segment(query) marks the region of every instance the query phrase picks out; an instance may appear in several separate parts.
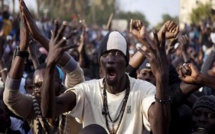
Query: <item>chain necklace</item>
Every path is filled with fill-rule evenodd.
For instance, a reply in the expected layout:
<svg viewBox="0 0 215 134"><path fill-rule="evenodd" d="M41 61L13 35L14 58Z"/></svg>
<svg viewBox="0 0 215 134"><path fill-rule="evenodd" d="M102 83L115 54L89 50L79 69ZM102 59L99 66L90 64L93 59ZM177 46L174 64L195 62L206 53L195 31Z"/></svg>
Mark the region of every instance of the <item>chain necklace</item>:
<svg viewBox="0 0 215 134"><path fill-rule="evenodd" d="M116 119L113 120L110 115L108 106L107 101L106 85L104 81L103 82L104 86L103 95L103 106L102 113L105 117L106 125L108 130L110 134L116 134L118 130L122 120L122 116L123 117L126 105L129 95L130 91L130 84L127 76L126 79L126 83L128 83L128 85L126 89L126 93L123 100L122 99L123 103L119 113L116 118ZM108 118L111 121L112 125L112 130L111 130L108 122ZM114 128L114 123L116 123L119 119L119 123L117 125L116 131Z"/></svg>

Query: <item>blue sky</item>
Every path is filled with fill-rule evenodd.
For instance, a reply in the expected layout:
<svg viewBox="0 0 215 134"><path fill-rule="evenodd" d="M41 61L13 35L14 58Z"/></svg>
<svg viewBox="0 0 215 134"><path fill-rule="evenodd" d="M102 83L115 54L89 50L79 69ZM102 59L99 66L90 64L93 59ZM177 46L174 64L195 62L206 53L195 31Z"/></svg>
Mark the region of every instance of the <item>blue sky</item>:
<svg viewBox="0 0 215 134"><path fill-rule="evenodd" d="M146 17L146 19L150 22L151 26L153 26L160 22L162 19L162 15L165 14L169 14L172 16L178 16L179 14L179 4L180 0L115 0L120 3L120 9L126 11L139 11L143 13ZM35 0L25 0L26 4L29 8L33 8L36 7L36 3ZM18 9L18 3L14 4L16 5ZM18 0L15 1L18 2ZM11 0L7 0L9 1ZM11 3L10 1L9 3Z"/></svg>

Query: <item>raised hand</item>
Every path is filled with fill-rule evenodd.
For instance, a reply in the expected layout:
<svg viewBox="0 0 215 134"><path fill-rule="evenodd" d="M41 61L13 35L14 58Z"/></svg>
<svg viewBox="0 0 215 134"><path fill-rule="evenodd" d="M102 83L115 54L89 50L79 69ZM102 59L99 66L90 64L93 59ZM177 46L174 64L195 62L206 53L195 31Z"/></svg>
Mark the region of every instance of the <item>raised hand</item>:
<svg viewBox="0 0 215 134"><path fill-rule="evenodd" d="M165 38L168 39L174 38L178 35L179 31L179 26L175 23L174 22L169 20L170 21L168 21L165 23L164 24L161 28L158 33L158 38L160 42L162 38L162 32L165 31Z"/></svg>
<svg viewBox="0 0 215 134"><path fill-rule="evenodd" d="M37 41L42 35L42 34L36 24L34 19L28 9L23 0L19 0L19 2L20 10L24 17L29 31L32 37L36 39Z"/></svg>
<svg viewBox="0 0 215 134"><path fill-rule="evenodd" d="M130 33L141 43L146 47L148 47L146 41L147 40L148 40L150 44L153 44L149 41L151 41L150 38L150 36L149 36L143 23L144 22L142 22L139 20L135 20L131 19L130 24ZM152 46L153 48L155 47L153 46Z"/></svg>
<svg viewBox="0 0 215 134"><path fill-rule="evenodd" d="M72 36L66 36L68 37L63 36L64 31L66 26L66 22L62 22L64 23L60 26L56 20L55 24L55 28L53 32L52 31L52 35L49 45L49 52L47 58L47 65L53 64L57 64L57 63L65 51L75 46L67 45L66 44L66 40L69 39L67 38Z"/></svg>
<svg viewBox="0 0 215 134"><path fill-rule="evenodd" d="M198 77L200 74L200 73L196 66L192 63L186 63L182 65L181 65L178 72L179 73L179 77L183 82L191 84L198 84L200 83L200 79L199 81Z"/></svg>
<svg viewBox="0 0 215 134"><path fill-rule="evenodd" d="M146 31L145 27L141 21L139 20L135 20L131 19L130 24L130 33L139 40L140 39L141 39L145 37Z"/></svg>
<svg viewBox="0 0 215 134"><path fill-rule="evenodd" d="M85 20L82 20L82 27L81 25L82 32L80 38L80 43L78 49L79 53L82 53L85 41L85 37L84 39L85 35L86 25Z"/></svg>
<svg viewBox="0 0 215 134"><path fill-rule="evenodd" d="M157 33L154 33L154 41L150 41L146 39L146 41L148 44L147 51L142 50L144 49L139 48L139 51L144 54L149 61L151 66L152 71L156 78L157 79L162 79L164 74L167 77L164 79L167 79L169 75L169 71L168 73L169 68L169 64L168 59L166 55L165 46L165 30L162 35L162 38L161 43L158 39ZM155 48L151 47L154 46Z"/></svg>
<svg viewBox="0 0 215 134"><path fill-rule="evenodd" d="M179 42L181 46L183 51L187 51L187 48L189 44L189 40L187 36L188 35L183 35L178 38L178 42Z"/></svg>
<svg viewBox="0 0 215 134"><path fill-rule="evenodd" d="M166 51L167 56L169 56L174 53L175 53L178 47L178 44L176 47L176 43L178 43L178 38L175 38L173 41L168 44Z"/></svg>
<svg viewBox="0 0 215 134"><path fill-rule="evenodd" d="M24 20L24 15L22 12L20 16L21 16L21 23L20 30L21 28L20 33L20 50L27 50L29 41L29 33L28 35L29 32L27 28L25 18Z"/></svg>
<svg viewBox="0 0 215 134"><path fill-rule="evenodd" d="M170 106L168 103L170 103L169 93L168 89L169 75L169 63L168 59L166 55L165 46L165 30L162 34L161 43L158 39L157 33L154 33L154 40L152 41L146 39L146 40L148 47L148 52L143 50L139 48L139 51L144 54L150 63L151 69L156 79L156 91L155 98L156 100L149 110L149 120L150 124L157 124L152 126L153 133L167 133L168 128L169 118L164 116L160 120L161 115L169 115L170 113ZM167 102L166 104L162 104L161 101L164 100ZM162 128L162 130L158 129Z"/></svg>

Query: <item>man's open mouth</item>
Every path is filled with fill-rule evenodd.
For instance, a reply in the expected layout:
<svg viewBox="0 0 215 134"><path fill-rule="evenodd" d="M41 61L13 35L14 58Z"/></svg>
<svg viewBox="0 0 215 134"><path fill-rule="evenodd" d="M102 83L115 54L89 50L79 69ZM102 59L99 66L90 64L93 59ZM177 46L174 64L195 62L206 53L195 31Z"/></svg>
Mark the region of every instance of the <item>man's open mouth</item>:
<svg viewBox="0 0 215 134"><path fill-rule="evenodd" d="M108 67L107 70L107 75L110 80L114 80L116 77L116 73L117 75L115 68L111 67Z"/></svg>

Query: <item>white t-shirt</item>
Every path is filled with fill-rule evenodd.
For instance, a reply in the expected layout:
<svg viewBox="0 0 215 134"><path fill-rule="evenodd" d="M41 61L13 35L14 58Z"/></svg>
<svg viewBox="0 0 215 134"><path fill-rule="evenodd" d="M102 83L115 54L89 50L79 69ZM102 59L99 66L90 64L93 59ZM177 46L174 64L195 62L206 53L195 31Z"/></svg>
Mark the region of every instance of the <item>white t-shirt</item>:
<svg viewBox="0 0 215 134"><path fill-rule="evenodd" d="M155 90L155 86L148 82L141 80L139 80L129 77L130 83L130 92L124 113L121 123L117 132L119 134L142 134L143 129L143 124L150 131L150 125L148 121L148 110L150 106L154 101ZM106 124L104 115L102 115L103 102L102 98L103 92L103 85L102 83L103 79L98 79L100 80L95 80L87 81L74 87L74 89L69 89L66 91L72 91L76 93L76 105L73 110L65 114L69 114L72 116L76 117L83 123L83 127L92 124L98 124L105 128L108 133L108 130ZM117 94L112 94L107 92L107 96L108 106L111 118L114 120L118 114L121 108L122 103L122 99L123 99L125 95L125 91ZM114 124L115 131L118 124L119 120ZM110 129L112 129L112 124L109 120Z"/></svg>

